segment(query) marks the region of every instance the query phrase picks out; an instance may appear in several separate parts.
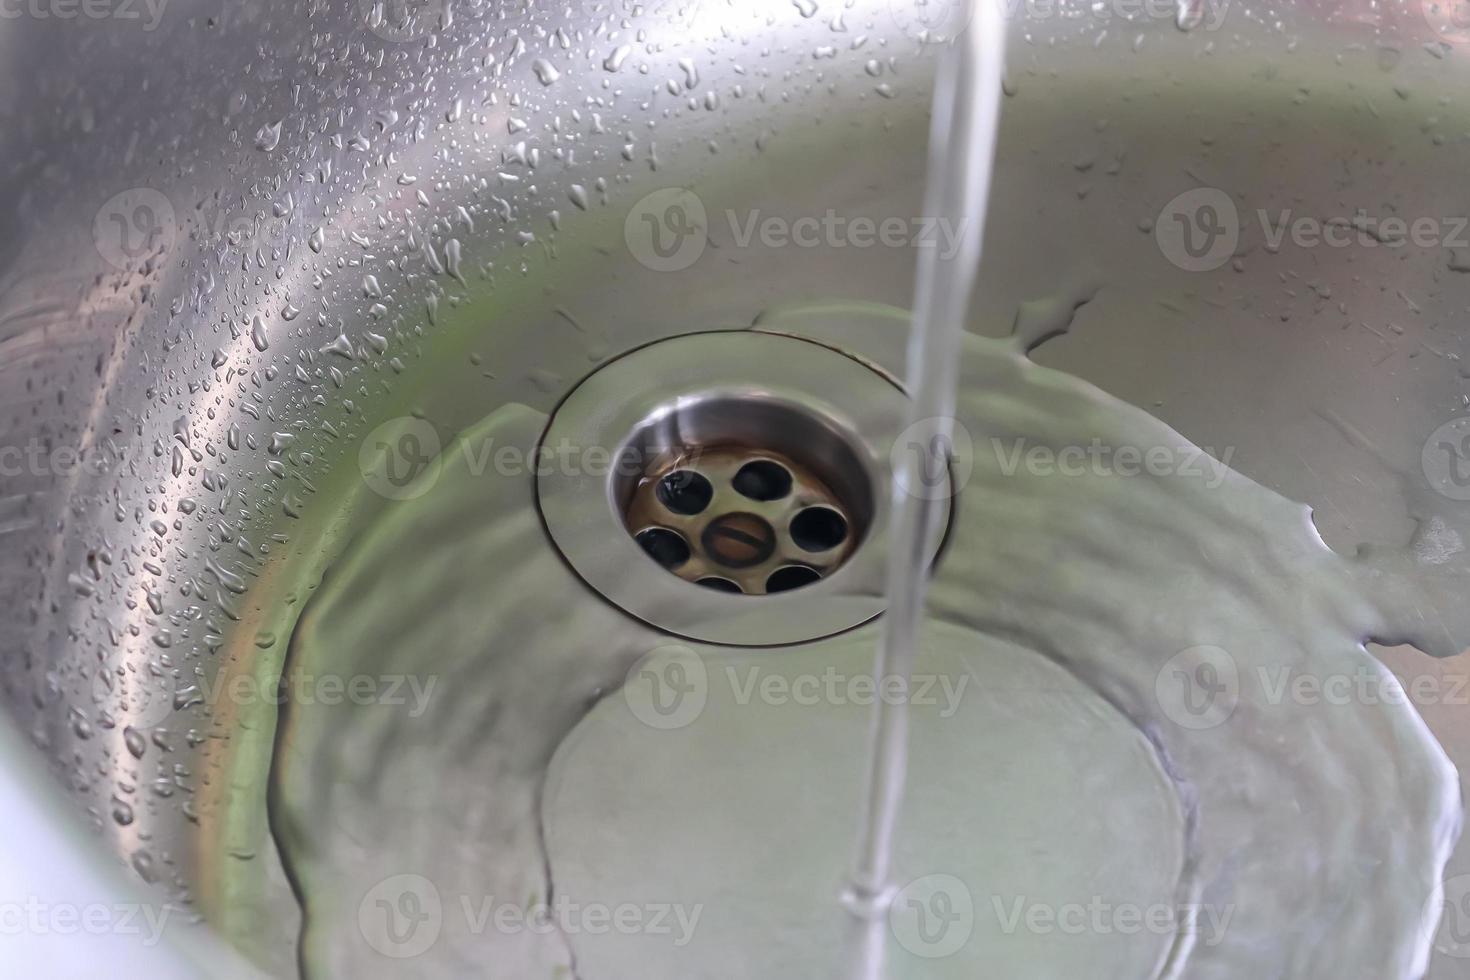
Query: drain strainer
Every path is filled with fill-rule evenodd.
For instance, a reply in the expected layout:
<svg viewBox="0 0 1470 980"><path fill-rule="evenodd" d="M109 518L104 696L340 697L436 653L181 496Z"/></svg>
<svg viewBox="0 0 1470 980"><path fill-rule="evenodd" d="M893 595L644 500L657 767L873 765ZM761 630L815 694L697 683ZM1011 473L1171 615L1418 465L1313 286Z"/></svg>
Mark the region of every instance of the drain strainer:
<svg viewBox="0 0 1470 980"><path fill-rule="evenodd" d="M841 351L792 336L751 330L692 334L660 341L625 354L584 379L560 404L543 435L543 449L561 459L601 456L613 461L606 475L553 467L538 474L538 499L548 532L569 563L592 588L638 619L677 635L728 645L771 645L807 641L859 625L881 612L891 447L903 425L907 398L891 378Z"/></svg>
<svg viewBox="0 0 1470 980"><path fill-rule="evenodd" d="M839 443L830 443L816 457L826 463L846 454L845 478L827 480L785 454L736 444L694 448L687 457L664 460L654 470L639 476L624 514L625 526L654 561L683 579L723 591L759 595L794 590L820 580L844 564L863 535L872 514L871 500L857 455ZM695 411L739 412L740 405L701 404Z"/></svg>

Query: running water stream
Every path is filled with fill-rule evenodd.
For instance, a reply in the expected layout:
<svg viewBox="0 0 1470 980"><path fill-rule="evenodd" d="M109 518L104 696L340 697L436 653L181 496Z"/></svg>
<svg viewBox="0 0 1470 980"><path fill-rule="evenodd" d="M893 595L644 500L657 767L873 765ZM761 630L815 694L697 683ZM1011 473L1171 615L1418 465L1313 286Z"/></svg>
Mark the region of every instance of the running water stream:
<svg viewBox="0 0 1470 980"><path fill-rule="evenodd" d="M923 490L921 475L949 465L961 350L969 298L978 273L1001 107L1005 33L999 4L962 0L969 8L958 37L946 42L937 77L931 124L925 213L953 221L959 233L956 249L920 249L906 381L911 397L903 449L897 456L892 492L892 522L887 571L886 603L875 668L875 679L901 678L906 689L919 645L929 570L928 546L947 511L946 501ZM881 926L891 900L893 842L903 802L908 750L908 705L905 699L880 699L875 703L868 779L855 866L843 902L859 920L850 943L851 975L856 978L881 977L885 930Z"/></svg>

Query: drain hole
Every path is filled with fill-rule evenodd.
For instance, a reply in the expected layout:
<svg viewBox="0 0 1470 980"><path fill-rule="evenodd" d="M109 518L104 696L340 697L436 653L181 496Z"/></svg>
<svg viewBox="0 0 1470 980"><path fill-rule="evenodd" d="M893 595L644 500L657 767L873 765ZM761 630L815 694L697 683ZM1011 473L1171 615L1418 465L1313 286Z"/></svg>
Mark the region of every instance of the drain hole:
<svg viewBox="0 0 1470 980"><path fill-rule="evenodd" d="M803 551L814 552L827 551L840 545L847 538L848 526L846 519L835 510L825 507L811 507L802 511L791 521L789 529L793 540Z"/></svg>
<svg viewBox="0 0 1470 980"><path fill-rule="evenodd" d="M677 514L688 516L699 514L708 506L713 496L713 488L708 479L693 470L680 469L669 472L658 481L655 491L656 497L663 506Z"/></svg>
<svg viewBox="0 0 1470 980"><path fill-rule="evenodd" d="M793 481L791 473L784 467L770 460L755 460L743 466L732 479L732 485L739 493L748 498L760 501L772 501L784 498L791 492Z"/></svg>
<svg viewBox="0 0 1470 980"><path fill-rule="evenodd" d="M609 500L621 508L624 527L667 572L709 588L753 596L799 588L832 573L851 559L874 521L873 486L860 442L821 412L754 394L740 397L685 397L653 414L625 440L622 457L640 466L616 473L607 488ZM609 566L608 579L623 573Z"/></svg>
<svg viewBox="0 0 1470 980"><path fill-rule="evenodd" d="M743 591L737 583L731 580L714 576L707 576L696 580L696 584L718 591L730 593L742 593Z"/></svg>
<svg viewBox="0 0 1470 980"><path fill-rule="evenodd" d="M691 557L691 549L683 537L676 532L665 528L653 527L639 532L636 536L637 541L648 555L666 569L676 568L684 564Z"/></svg>
<svg viewBox="0 0 1470 980"><path fill-rule="evenodd" d="M766 583L766 591L770 594L798 589L821 579L820 573L813 569L805 566L788 566L779 569L770 575Z"/></svg>

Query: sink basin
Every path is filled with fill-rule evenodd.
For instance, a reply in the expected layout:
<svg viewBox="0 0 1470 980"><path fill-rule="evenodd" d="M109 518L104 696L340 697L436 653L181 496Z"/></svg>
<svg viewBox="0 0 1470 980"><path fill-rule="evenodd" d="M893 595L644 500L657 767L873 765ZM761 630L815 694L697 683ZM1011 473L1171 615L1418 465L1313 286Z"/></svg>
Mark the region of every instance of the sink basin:
<svg viewBox="0 0 1470 980"><path fill-rule="evenodd" d="M484 418L512 405L546 418L606 366L679 336L760 329L806 336L880 389L903 370L898 360L793 324L791 310L910 307L917 249L945 246L952 227L921 214L937 36L955 25L953 7L888 0L696 0L535 5L490 0L360 3L160 4L128 17L120 2L69 18L37 7L0 21L0 593L0 704L24 764L52 770L43 813L91 828L100 893L178 910L171 948L228 947L235 971L280 976L402 966L392 958L314 963L303 951L302 872L279 848L296 830L271 802L294 784L272 771L313 737L282 719L304 696L287 669L298 619L344 554L422 491L425 467ZM1117 2L1010 5L1006 95L983 267L968 326L979 337L1005 338L1025 302L1087 293L1069 332L1035 348L1031 359L1145 411L1257 484L1311 508L1317 533L1340 555L1396 554L1405 576L1426 582L1420 630L1373 645L1451 761L1470 765L1464 535L1470 532L1469 230L1462 181L1470 145L1470 27L1451 4L1217 4L1188 11ZM633 618L676 639L705 638L689 611L666 615L677 578L627 598L614 561L607 588L569 587L565 607ZM1461 976L1470 950L1470 850L1460 848L1443 872L1444 921L1432 940L1429 980ZM847 566L813 585L815 633L860 627L880 610L854 601L871 534ZM554 528L530 549L585 573ZM517 568L463 569L492 598ZM816 464L810 481L842 509L841 479ZM660 390L662 370L619 374L624 389ZM852 527L881 527L880 504L853 505ZM745 621L710 634L719 643L771 626ZM508 477L532 492L534 474L521 461Z"/></svg>

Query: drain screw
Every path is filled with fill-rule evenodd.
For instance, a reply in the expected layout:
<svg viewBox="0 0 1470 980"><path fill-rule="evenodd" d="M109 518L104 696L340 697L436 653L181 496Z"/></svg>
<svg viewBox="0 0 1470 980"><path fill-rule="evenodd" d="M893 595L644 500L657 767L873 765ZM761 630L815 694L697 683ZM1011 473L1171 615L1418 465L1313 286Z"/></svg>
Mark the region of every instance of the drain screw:
<svg viewBox="0 0 1470 980"><path fill-rule="evenodd" d="M754 514L737 512L716 517L705 528L701 540L707 555L716 563L738 569L749 568L767 561L774 553L777 546L776 533L769 523Z"/></svg>

